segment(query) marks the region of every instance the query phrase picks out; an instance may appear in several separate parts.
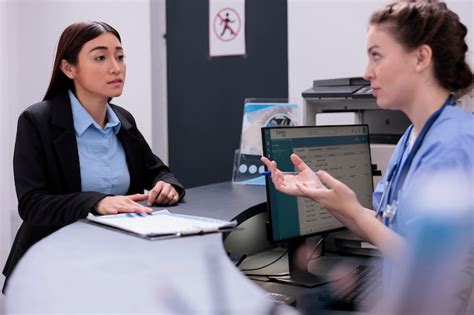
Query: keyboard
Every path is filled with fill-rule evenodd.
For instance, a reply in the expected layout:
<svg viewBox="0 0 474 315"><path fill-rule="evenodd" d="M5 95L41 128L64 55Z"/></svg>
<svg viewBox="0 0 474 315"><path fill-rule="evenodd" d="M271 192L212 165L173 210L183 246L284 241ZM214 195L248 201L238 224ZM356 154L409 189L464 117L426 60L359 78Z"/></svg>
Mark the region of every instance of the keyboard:
<svg viewBox="0 0 474 315"><path fill-rule="evenodd" d="M382 271L381 267L375 266L370 266L360 265L355 268L347 275L329 284L329 288L319 295L319 300L324 304L325 308L352 311L368 311L381 299L383 294L382 275Z"/></svg>
<svg viewBox="0 0 474 315"><path fill-rule="evenodd" d="M296 306L296 300L294 297L284 294L282 294L270 292L266 294L270 299L277 303L280 303L289 305Z"/></svg>

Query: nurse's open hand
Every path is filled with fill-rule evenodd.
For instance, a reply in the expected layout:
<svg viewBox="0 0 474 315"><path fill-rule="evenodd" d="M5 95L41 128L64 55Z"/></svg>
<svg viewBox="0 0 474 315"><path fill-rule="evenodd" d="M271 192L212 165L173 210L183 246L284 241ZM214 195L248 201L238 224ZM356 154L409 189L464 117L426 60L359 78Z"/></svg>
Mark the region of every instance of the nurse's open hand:
<svg viewBox="0 0 474 315"><path fill-rule="evenodd" d="M262 157L261 160L266 166L271 173L273 182L277 190L290 195L310 198L304 191L298 188L297 183L313 189L326 189L316 174L297 154L291 154L290 159L299 171L299 174L288 174L281 171L277 168L277 163L274 161L270 161L267 157Z"/></svg>
<svg viewBox="0 0 474 315"><path fill-rule="evenodd" d="M261 161L265 164L272 175L272 180L277 190L284 193L294 196L309 198L319 203L324 208L328 210L339 218L352 219L357 216L358 210L363 208L360 204L354 192L346 185L333 177L325 171L318 171L315 173L297 154L292 154L290 158L292 162L299 171L299 174L286 174L278 169L276 161L270 161L267 157L262 157Z"/></svg>
<svg viewBox="0 0 474 315"><path fill-rule="evenodd" d="M343 217L344 218L353 220L358 214L360 209L364 209L359 202L356 195L352 189L326 172L321 170L316 173L316 174L323 184L324 188L313 187L297 180L296 185L303 195L319 203L321 207L328 210L339 218Z"/></svg>

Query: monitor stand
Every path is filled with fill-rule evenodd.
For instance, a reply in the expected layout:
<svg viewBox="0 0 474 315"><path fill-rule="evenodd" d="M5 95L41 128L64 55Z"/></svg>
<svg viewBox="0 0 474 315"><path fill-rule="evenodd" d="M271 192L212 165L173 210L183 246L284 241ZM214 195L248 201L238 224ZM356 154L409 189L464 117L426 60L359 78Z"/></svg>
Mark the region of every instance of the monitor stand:
<svg viewBox="0 0 474 315"><path fill-rule="evenodd" d="M295 285L307 287L313 287L324 284L330 281L327 275L328 270L334 262L330 257L322 257L324 246L323 248L324 241L321 245L321 255L315 262L315 269L317 269L316 274L308 271L308 264L310 263L311 257L307 257L306 249L305 245L306 239L294 241L288 241L288 253L289 275L285 277L272 278L272 280ZM327 265L325 260L328 260Z"/></svg>

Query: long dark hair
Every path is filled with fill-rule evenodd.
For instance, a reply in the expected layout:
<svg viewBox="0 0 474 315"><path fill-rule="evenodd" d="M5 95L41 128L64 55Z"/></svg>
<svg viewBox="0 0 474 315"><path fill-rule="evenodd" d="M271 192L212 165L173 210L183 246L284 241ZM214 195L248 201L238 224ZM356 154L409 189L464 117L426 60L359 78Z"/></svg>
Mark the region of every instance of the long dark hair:
<svg viewBox="0 0 474 315"><path fill-rule="evenodd" d="M86 22L80 22L69 25L63 32L59 40L50 83L43 100L49 100L58 95L66 93L69 90L75 91L73 80L69 79L62 71L60 67L63 59L73 65L77 65L78 54L85 43L105 33L109 32L115 35L121 43L121 37L116 29L104 22L92 21L88 21Z"/></svg>
<svg viewBox="0 0 474 315"><path fill-rule="evenodd" d="M464 24L460 22L459 16L448 8L446 4L437 0L406 0L392 3L381 8L373 13L370 19L370 25L386 25L389 33L406 49L411 50L424 44L430 46L433 54L434 74L439 84L446 89L452 92L457 92L459 96L472 89L473 73L466 61L466 53L468 49L465 39L468 30Z"/></svg>

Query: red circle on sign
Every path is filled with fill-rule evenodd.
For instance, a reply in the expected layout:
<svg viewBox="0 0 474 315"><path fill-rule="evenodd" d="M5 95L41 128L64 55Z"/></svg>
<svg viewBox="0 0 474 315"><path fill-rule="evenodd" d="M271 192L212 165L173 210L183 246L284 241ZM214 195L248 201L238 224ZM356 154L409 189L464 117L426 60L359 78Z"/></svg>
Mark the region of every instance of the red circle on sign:
<svg viewBox="0 0 474 315"><path fill-rule="evenodd" d="M241 22L240 17L236 10L235 10L231 8L224 8L219 11L215 17L214 21L213 30L217 38L222 41L227 42L232 40L236 38L240 31L241 27ZM232 29L229 29L233 32L233 36L231 38L227 39L222 38L218 33L216 27L216 23L218 19L222 22L224 20L221 16L221 12L222 13L226 11L230 11L236 15L238 23L238 27L236 31Z"/></svg>

